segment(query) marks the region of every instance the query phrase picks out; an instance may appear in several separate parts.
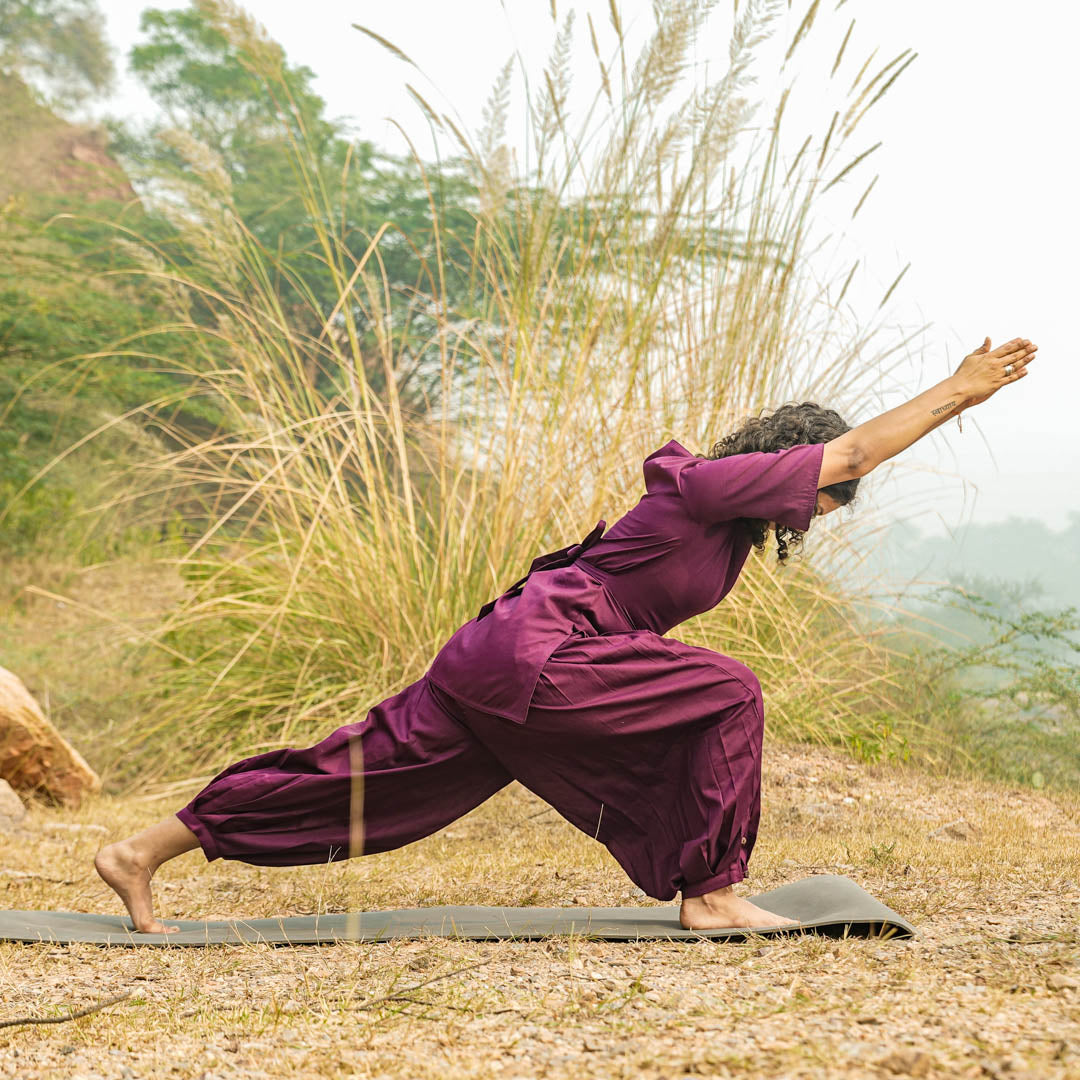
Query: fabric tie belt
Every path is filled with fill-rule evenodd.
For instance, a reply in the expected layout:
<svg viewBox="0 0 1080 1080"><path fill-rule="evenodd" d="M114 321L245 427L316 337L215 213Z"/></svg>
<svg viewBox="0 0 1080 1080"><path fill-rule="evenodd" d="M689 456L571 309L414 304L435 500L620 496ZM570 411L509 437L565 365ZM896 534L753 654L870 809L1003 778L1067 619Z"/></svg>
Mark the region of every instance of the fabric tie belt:
<svg viewBox="0 0 1080 1080"><path fill-rule="evenodd" d="M476 618L477 622L493 610L497 599L506 596L515 596L520 594L530 576L535 572L569 566L583 553L600 539L606 527L606 522L601 519L583 540L553 552L539 556L532 561L528 573L505 592L482 606Z"/></svg>

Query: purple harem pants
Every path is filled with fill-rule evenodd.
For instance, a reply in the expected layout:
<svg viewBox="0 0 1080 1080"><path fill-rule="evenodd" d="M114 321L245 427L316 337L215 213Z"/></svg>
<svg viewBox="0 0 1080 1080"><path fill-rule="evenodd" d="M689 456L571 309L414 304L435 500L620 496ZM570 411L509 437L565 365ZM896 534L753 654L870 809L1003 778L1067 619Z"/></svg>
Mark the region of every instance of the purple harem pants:
<svg viewBox="0 0 1080 1080"><path fill-rule="evenodd" d="M760 685L750 668L728 657L644 630L566 639L544 666L524 725L480 712L448 696L425 676L371 709L365 721L342 727L311 748L274 750L236 763L214 778L177 816L196 835L208 859L222 858L270 866L310 864L349 858L351 807L356 805L354 779L362 759L363 855L394 849L438 831L516 779L580 829L604 844L637 886L657 900L699 895L744 879L759 822L763 710Z"/></svg>

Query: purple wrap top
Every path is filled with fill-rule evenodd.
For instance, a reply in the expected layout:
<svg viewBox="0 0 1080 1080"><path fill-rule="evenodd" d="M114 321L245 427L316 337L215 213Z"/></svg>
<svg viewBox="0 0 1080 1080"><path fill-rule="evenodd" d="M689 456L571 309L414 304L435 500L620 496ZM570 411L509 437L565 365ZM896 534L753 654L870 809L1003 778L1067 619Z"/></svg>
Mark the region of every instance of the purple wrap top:
<svg viewBox="0 0 1080 1080"><path fill-rule="evenodd" d="M643 460L645 491L636 505L606 531L602 520L583 541L535 559L528 574L459 629L439 652L426 675L453 697L477 709L523 724L541 671L557 647L569 637L649 630L663 636L674 626L715 606L733 588L752 545L738 519L757 518L805 532L814 515L824 444L802 444L777 452L756 452L715 459L697 457L673 439Z"/></svg>

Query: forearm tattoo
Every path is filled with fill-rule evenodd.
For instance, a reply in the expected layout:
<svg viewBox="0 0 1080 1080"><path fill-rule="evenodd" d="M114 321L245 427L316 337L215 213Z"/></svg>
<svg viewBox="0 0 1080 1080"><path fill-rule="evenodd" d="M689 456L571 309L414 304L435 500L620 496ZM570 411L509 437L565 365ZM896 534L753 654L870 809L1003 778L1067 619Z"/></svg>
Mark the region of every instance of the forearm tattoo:
<svg viewBox="0 0 1080 1080"><path fill-rule="evenodd" d="M956 407L957 403L955 400L938 408L931 410L931 415L938 415Z"/></svg>

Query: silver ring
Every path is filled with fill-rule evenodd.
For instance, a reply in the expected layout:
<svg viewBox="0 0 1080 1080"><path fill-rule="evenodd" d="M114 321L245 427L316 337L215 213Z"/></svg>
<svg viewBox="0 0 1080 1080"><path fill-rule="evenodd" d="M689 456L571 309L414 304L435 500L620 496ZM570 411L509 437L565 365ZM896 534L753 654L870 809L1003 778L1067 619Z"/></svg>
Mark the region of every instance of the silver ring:
<svg viewBox="0 0 1080 1080"><path fill-rule="evenodd" d="M1012 363L1005 365L1004 371L1007 376L1011 376L1014 369Z"/></svg>

